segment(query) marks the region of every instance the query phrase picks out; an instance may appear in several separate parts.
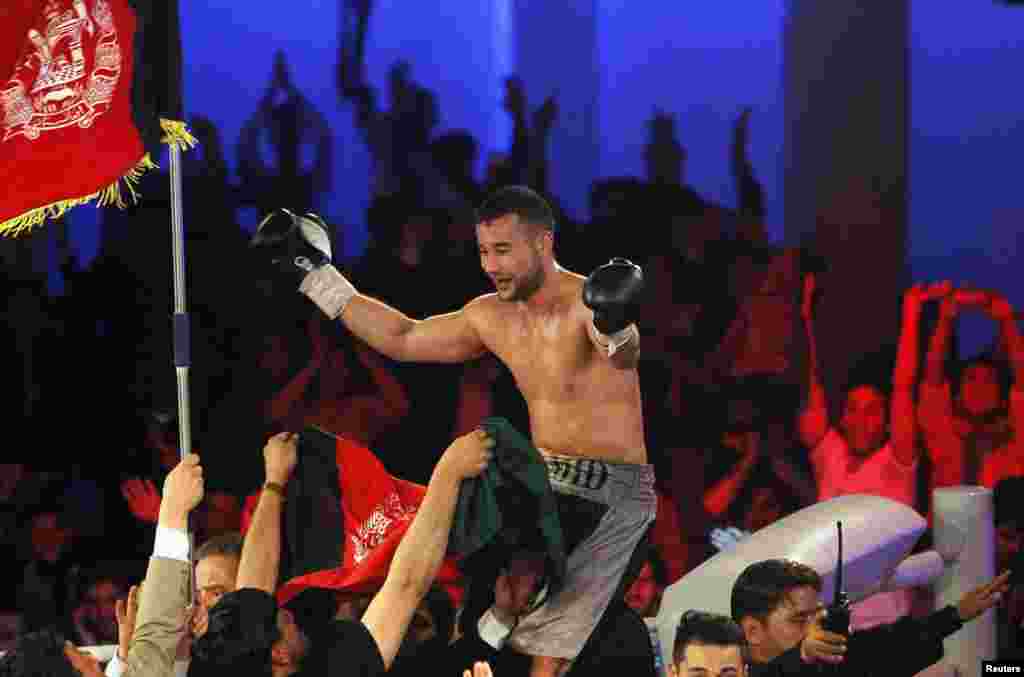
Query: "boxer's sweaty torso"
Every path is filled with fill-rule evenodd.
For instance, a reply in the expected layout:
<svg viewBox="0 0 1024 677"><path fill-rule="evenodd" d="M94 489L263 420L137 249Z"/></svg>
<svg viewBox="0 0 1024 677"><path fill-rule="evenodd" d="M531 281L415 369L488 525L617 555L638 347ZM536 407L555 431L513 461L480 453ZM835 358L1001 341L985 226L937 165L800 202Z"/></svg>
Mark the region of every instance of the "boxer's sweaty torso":
<svg viewBox="0 0 1024 677"><path fill-rule="evenodd" d="M473 324L487 348L509 368L528 406L533 441L536 446L562 456L579 456L619 463L646 464L639 381L636 369L617 369L606 355L601 355L591 341L586 328L591 316L581 301L583 277L559 270L557 292L543 309L528 308L525 304L503 301L496 297L486 297L479 306Z"/></svg>

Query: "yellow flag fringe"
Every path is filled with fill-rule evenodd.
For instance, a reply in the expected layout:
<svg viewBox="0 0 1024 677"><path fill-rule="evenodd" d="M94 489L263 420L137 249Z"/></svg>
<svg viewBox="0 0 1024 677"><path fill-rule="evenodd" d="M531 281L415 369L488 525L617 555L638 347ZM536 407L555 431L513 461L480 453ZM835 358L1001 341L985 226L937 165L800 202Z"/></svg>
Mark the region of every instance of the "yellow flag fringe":
<svg viewBox="0 0 1024 677"><path fill-rule="evenodd" d="M138 184L145 172L160 168L147 152L127 173L111 184L94 193L86 196L64 199L29 211L0 223L0 237L16 237L44 224L46 220L59 218L74 207L96 201L97 208L114 205L123 210L130 204L137 204L139 200ZM164 133L161 142L183 151L193 148L198 142L189 132L185 122L161 119L160 123ZM129 200L125 200L124 191L128 192Z"/></svg>

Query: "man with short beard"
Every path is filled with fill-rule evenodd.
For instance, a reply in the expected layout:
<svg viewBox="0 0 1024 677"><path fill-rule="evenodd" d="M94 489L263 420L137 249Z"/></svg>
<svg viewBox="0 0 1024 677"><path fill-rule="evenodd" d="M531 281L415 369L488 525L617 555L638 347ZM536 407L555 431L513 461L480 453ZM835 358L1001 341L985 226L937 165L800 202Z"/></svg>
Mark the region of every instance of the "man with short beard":
<svg viewBox="0 0 1024 677"><path fill-rule="evenodd" d="M818 500L822 501L843 495L860 493L882 496L915 507L918 460L914 391L917 378L920 310L925 302L943 297L951 288L950 282L913 286L904 296L902 324L890 395L878 384L855 383L847 390L842 415L837 428L830 422L824 389L818 377L815 336L813 331L814 275L807 275L802 310L809 347L807 404L797 420L800 439L808 449L818 487ZM913 590L877 593L852 607L852 628L862 629L893 621L911 612Z"/></svg>
<svg viewBox="0 0 1024 677"><path fill-rule="evenodd" d="M491 352L508 367L528 405L532 441L547 461L550 482L566 514L587 516L567 529L566 542L578 545L570 550L564 588L519 622L509 638L510 647L533 657L532 677L556 677L577 656L606 609L642 562L636 552L656 514L653 467L647 461L638 374L639 333L635 323L644 279L640 267L624 259L614 259L585 278L560 266L554 256L555 226L552 210L543 198L525 187L507 187L493 194L478 210L476 232L482 268L496 286L496 293L476 297L459 310L418 321L361 293L332 265L327 226L314 215L299 216L280 209L261 222L252 244L285 286L291 285L374 349L397 361L465 363Z"/></svg>

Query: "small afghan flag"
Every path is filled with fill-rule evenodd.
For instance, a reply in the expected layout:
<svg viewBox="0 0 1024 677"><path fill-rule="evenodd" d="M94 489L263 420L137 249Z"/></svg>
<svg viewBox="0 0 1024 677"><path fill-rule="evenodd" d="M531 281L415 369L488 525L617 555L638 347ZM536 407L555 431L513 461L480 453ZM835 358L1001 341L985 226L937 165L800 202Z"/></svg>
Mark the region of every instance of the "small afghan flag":
<svg viewBox="0 0 1024 677"><path fill-rule="evenodd" d="M6 0L0 4L0 186L0 235L11 236L22 234L77 205L87 203L126 205L122 189L136 200L135 186L144 170L155 168L161 142L187 149L196 143L181 120L181 44L176 0Z"/></svg>
<svg viewBox="0 0 1024 677"><path fill-rule="evenodd" d="M372 451L353 441L308 428L299 437L299 465L309 464L308 472L300 466L288 485L282 567L282 584L277 591L278 603L283 605L308 588L321 588L354 593L374 592L383 584L398 546L409 527L426 493L426 487L391 476ZM454 557L445 558L435 580L459 604L462 596L462 577ZM255 494L247 498L242 517L242 532L247 531L260 494ZM328 444L336 466L336 473L329 472L320 461ZM323 504L323 499L332 494L339 503L332 506ZM336 484L336 488L320 486L325 480ZM325 553L324 545L337 550ZM330 533L338 525L341 533ZM339 512L341 525L335 524Z"/></svg>

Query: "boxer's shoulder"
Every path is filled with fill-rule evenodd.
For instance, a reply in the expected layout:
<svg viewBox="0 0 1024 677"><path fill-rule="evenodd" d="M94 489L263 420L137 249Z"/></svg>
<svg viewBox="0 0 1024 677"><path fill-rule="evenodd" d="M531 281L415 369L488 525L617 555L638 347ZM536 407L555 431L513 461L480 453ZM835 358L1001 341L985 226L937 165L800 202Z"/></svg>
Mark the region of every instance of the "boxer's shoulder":
<svg viewBox="0 0 1024 677"><path fill-rule="evenodd" d="M509 304L502 302L495 292L476 297L464 306L462 313L472 327L479 333L483 333L503 321Z"/></svg>
<svg viewBox="0 0 1024 677"><path fill-rule="evenodd" d="M489 293L478 296L467 303L464 307L462 312L472 321L476 321L484 319L491 319L495 313L500 313L502 303L496 293Z"/></svg>

